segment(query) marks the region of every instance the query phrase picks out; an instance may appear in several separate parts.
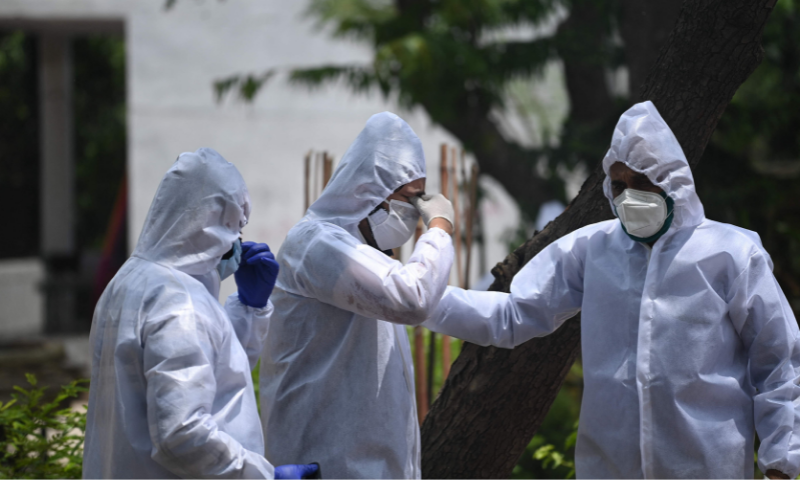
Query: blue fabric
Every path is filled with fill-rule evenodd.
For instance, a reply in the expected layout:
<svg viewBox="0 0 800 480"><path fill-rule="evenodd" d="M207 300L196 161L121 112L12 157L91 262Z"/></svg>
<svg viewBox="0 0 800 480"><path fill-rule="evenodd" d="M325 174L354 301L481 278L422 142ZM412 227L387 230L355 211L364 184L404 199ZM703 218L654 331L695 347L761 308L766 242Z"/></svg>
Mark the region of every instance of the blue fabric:
<svg viewBox="0 0 800 480"><path fill-rule="evenodd" d="M288 465L276 466L274 474L276 479L300 479L308 477L318 471L319 466L314 464L302 465L295 465L292 464Z"/></svg>
<svg viewBox="0 0 800 480"><path fill-rule="evenodd" d="M242 242L242 260L239 268L235 273L235 279L237 284L239 300L246 305L257 308L265 307L274 287L279 271L279 266L268 246L264 243Z"/></svg>

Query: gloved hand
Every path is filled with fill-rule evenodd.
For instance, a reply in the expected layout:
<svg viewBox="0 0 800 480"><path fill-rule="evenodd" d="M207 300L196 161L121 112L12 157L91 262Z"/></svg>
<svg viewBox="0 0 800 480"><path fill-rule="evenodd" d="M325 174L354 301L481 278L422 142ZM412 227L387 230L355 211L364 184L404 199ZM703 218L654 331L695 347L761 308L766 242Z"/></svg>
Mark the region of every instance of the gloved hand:
<svg viewBox="0 0 800 480"><path fill-rule="evenodd" d="M263 243L248 242L242 242L242 251L240 265L234 275L238 290L239 300L246 305L257 308L263 308L266 304L275 284L279 270L279 266L268 246Z"/></svg>
<svg viewBox="0 0 800 480"><path fill-rule="evenodd" d="M275 479L297 479L308 478L319 470L319 466L316 464L310 464L306 465L302 464L298 465L289 464L275 467L274 474Z"/></svg>
<svg viewBox="0 0 800 480"><path fill-rule="evenodd" d="M410 198L413 204L419 212L425 225L429 226L430 222L435 218L442 218L450 222L451 228L454 224L455 213L451 202L441 194L425 195Z"/></svg>

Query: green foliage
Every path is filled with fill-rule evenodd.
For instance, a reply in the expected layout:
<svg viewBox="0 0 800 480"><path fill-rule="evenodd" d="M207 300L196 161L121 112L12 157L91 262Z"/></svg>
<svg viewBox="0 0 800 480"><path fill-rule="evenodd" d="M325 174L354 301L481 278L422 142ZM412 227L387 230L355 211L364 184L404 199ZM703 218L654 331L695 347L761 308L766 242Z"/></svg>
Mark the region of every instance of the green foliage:
<svg viewBox="0 0 800 480"><path fill-rule="evenodd" d="M621 49L615 35L616 0L427 0L413 1L367 0L312 0L306 14L316 21L316 26L335 36L368 45L374 54L369 62L354 64L325 64L290 70L289 82L314 89L327 84L342 84L359 94L377 91L408 109L422 107L433 121L458 138L466 149L473 152L484 167L496 156L511 155L512 162L521 162L530 167L530 185L540 193L529 198L519 187L519 177L515 168L502 167L493 174L516 197L522 210L534 219L543 194L567 201L561 173L603 155L621 104L587 126L583 120L569 122L563 127L552 124L549 113L530 93L532 80L540 79L551 61L561 59L585 65L614 67L622 63ZM251 100L274 72L270 70L260 74L236 75L217 81L214 86L218 99L234 90L241 99ZM519 117L527 127L535 126L526 133L537 146L526 146L507 136L496 115L505 112ZM589 5L593 18L590 31L579 25L569 29L554 28L557 22L574 4ZM605 83L592 87L606 91Z"/></svg>
<svg viewBox="0 0 800 480"><path fill-rule="evenodd" d="M258 410L260 416L260 412L261 414L260 407L260 385L259 381L260 371L260 359L259 359L254 369L251 370L251 376L254 389L256 403Z"/></svg>
<svg viewBox="0 0 800 480"><path fill-rule="evenodd" d="M238 91L240 97L245 100L249 101L253 100L262 87L275 75L276 69L271 69L261 74L236 75L214 82L214 88L217 101L221 101L226 94L231 90Z"/></svg>
<svg viewBox="0 0 800 480"><path fill-rule="evenodd" d="M11 401L4 403L0 402L0 478L81 478L82 470L83 440L86 421L86 411L75 411L68 407L62 407L66 401L88 390L83 385L89 380L78 380L64 386L52 401L44 401L45 388L36 388L37 381L34 375L26 374L31 389L15 386Z"/></svg>
<svg viewBox="0 0 800 480"><path fill-rule="evenodd" d="M563 467L567 469L567 473L563 478L575 478L575 464L574 459L567 458L567 454L558 451L555 446L551 444L547 444L537 448L533 455L534 459L542 462L543 467L550 470L556 470ZM574 431L569 435L564 443L564 452L574 449L576 443L578 423L577 420L574 425Z"/></svg>
<svg viewBox="0 0 800 480"><path fill-rule="evenodd" d="M583 390L583 371L580 361L576 361L571 368L555 400L540 427L520 458L512 473L512 478L518 479L531 478L574 478L574 448L577 437L577 428ZM556 447L563 445L563 451Z"/></svg>
<svg viewBox="0 0 800 480"><path fill-rule="evenodd" d="M334 36L351 38L371 45L375 52L372 63L366 66L342 65L327 65L316 68L295 70L290 78L293 82L313 86L341 78L357 92L376 86L385 96L396 92L401 103L408 107L422 105L437 122L453 121L467 104L488 112L493 106L502 106L506 84L513 79L541 72L545 62L556 55L554 39L550 37L536 38L529 40L503 40L498 32L507 27L542 24L563 2L556 0L541 0L534 2L519 0L444 0L437 2L404 2L401 9L394 2L361 0L314 0L307 14L317 19L318 27L332 27Z"/></svg>

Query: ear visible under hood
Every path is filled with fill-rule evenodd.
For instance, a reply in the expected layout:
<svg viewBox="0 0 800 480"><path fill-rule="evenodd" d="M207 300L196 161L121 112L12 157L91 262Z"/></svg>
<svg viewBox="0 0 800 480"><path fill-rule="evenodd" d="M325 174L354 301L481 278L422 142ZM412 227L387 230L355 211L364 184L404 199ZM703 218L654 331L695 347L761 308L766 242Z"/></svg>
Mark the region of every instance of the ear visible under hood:
<svg viewBox="0 0 800 480"><path fill-rule="evenodd" d="M413 181L426 176L425 158L420 140L407 123L395 114L384 112L372 116L367 122L365 127L344 155L326 187L319 198L311 205L307 213L307 218L323 220L340 226L353 233L357 224L399 187Z"/></svg>
<svg viewBox="0 0 800 480"><path fill-rule="evenodd" d="M181 154L163 178L157 190L133 255L141 258L172 267L191 275L203 275L213 270L238 237L242 228L247 224L250 212L250 201L244 180L234 165L228 162L217 152L208 148L201 148L195 152Z"/></svg>
<svg viewBox="0 0 800 480"><path fill-rule="evenodd" d="M605 195L614 206L609 170L615 162L622 162L633 170L646 175L651 182L663 190L673 199L675 207L672 226L680 228L700 224L704 218L704 210L696 191L690 166L678 141L651 101L635 104L623 114L615 128L610 148L603 160L603 168L606 175L603 186Z"/></svg>

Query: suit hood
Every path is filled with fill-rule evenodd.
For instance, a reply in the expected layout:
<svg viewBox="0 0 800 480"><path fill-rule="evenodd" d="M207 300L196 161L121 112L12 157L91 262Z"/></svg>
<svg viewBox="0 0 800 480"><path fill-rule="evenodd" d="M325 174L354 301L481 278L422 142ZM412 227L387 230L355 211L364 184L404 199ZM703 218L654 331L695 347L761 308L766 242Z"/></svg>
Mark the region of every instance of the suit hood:
<svg viewBox="0 0 800 480"><path fill-rule="evenodd" d="M692 172L681 146L671 130L661 116L652 102L646 101L633 106L622 115L614 131L610 148L603 160L603 168L606 175L603 186L605 195L611 204L613 212L613 197L608 169L616 162L621 162L633 170L643 174L655 185L662 189L674 202L674 216L672 226L678 228L698 225L705 219L703 206L696 192Z"/></svg>
<svg viewBox="0 0 800 480"><path fill-rule="evenodd" d="M194 152L181 154L163 178L154 197L133 255L151 261L171 267L193 276L205 275L212 271L239 236L242 228L247 224L250 212L250 200L244 180L234 165L228 162L213 149L202 148Z"/></svg>
<svg viewBox="0 0 800 480"><path fill-rule="evenodd" d="M320 197L309 207L306 220L320 220L335 224L355 235L357 224L399 187L426 176L425 158L420 140L408 124L394 113L384 112L372 116L344 155Z"/></svg>

